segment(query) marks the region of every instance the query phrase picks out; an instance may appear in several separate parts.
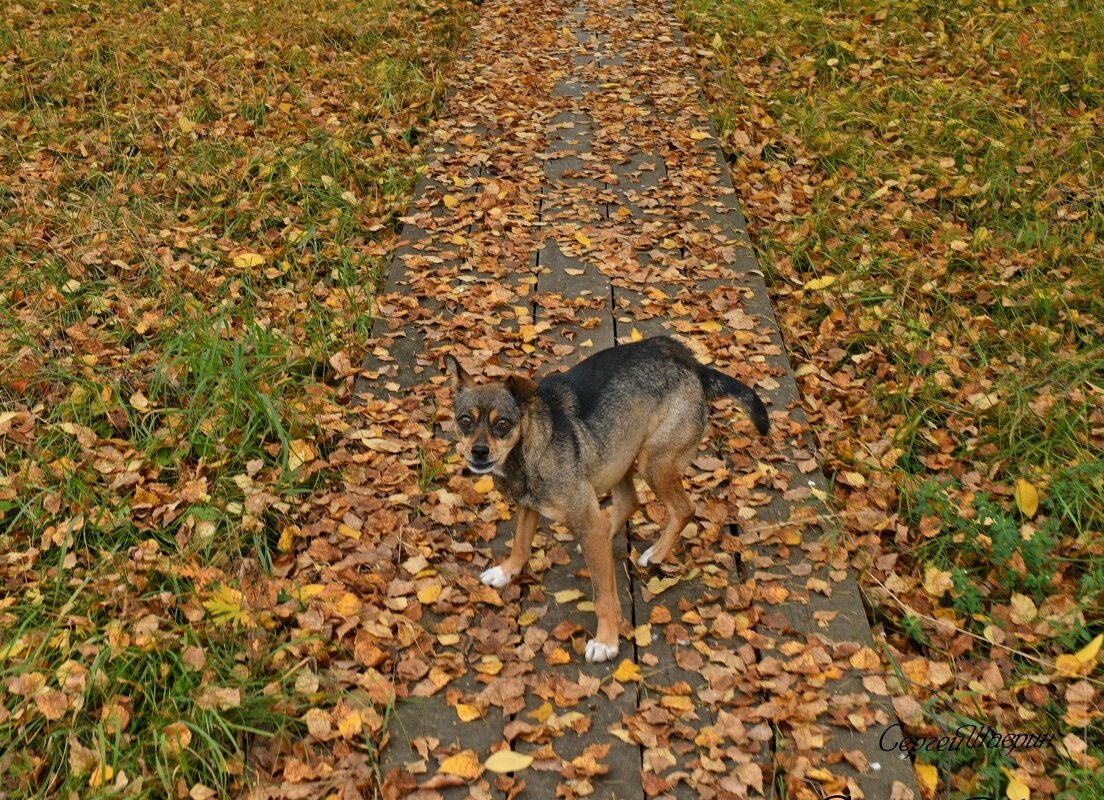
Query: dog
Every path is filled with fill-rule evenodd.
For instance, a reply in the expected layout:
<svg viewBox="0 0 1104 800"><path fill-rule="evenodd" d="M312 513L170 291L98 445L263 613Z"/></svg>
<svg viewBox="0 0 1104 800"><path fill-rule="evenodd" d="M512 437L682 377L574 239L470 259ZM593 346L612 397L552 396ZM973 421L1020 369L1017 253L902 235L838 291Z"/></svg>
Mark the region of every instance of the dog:
<svg viewBox="0 0 1104 800"><path fill-rule="evenodd" d="M471 473L492 475L496 489L519 507L511 553L504 562L481 573L481 582L500 589L519 575L528 561L540 515L567 525L580 544L591 578L598 629L584 650L588 663L612 660L618 652L621 611L616 588L612 540L640 506L633 483L634 472L641 475L666 509L666 525L657 542L640 554L638 564L644 567L667 560L693 513L682 478L707 428L708 400L728 395L743 405L760 435L769 432L770 422L766 407L754 390L738 380L698 362L688 347L671 337L659 336L599 351L567 371L546 377L538 383L518 374L480 386L451 354L444 361L454 393L453 406L458 451ZM613 494L609 512L600 507L599 498Z"/></svg>

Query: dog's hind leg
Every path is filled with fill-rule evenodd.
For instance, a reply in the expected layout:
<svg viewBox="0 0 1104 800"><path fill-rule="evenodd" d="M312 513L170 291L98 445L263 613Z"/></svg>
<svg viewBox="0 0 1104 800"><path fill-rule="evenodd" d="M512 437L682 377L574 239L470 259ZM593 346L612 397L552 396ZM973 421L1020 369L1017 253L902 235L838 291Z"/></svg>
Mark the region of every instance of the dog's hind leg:
<svg viewBox="0 0 1104 800"><path fill-rule="evenodd" d="M670 407L663 422L642 446L638 461L642 466L642 475L666 510L665 527L657 542L640 555L637 562L641 567L666 560L678 542L680 535L692 517L693 510L682 480L690 461L693 457L706 426L705 406L700 398L688 397Z"/></svg>
<svg viewBox="0 0 1104 800"><path fill-rule="evenodd" d="M626 524L640 507L639 499L636 493L633 478L634 473L631 468L612 489L612 505L610 513L611 518L610 539L614 539L618 533Z"/></svg>
<svg viewBox="0 0 1104 800"><path fill-rule="evenodd" d="M686 465L681 461L666 460L661 462L653 458L650 462L646 480L655 493L657 499L664 505L666 513L665 527L658 541L642 553L636 562L641 566L646 566L666 560L678 542L679 536L692 518L693 510L687 493L682 483L682 478Z"/></svg>

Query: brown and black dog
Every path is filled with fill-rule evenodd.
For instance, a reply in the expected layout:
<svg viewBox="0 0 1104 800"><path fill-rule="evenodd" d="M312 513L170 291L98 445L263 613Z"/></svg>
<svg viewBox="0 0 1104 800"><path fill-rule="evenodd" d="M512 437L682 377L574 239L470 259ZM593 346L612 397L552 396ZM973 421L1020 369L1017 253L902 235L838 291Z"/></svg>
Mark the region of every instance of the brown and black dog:
<svg viewBox="0 0 1104 800"><path fill-rule="evenodd" d="M669 337L661 336L602 350L565 372L546 377L538 384L526 377L512 376L504 381L478 385L453 356L444 359L455 389L454 410L459 452L473 473L491 473L497 490L520 506L511 554L504 562L482 573L482 582L495 587L505 586L520 573L528 561L540 515L567 524L580 544L590 573L598 622L596 634L586 645L585 656L589 662L607 661L617 654L621 614L615 582L611 539L639 507L632 475L639 472L666 508L666 526L658 540L637 559L641 567L667 559L693 512L682 478L706 430L709 399L730 395L741 403L762 435L770 429L768 413L759 395L740 381L699 363L685 345ZM611 511L600 508L599 498L612 491Z"/></svg>

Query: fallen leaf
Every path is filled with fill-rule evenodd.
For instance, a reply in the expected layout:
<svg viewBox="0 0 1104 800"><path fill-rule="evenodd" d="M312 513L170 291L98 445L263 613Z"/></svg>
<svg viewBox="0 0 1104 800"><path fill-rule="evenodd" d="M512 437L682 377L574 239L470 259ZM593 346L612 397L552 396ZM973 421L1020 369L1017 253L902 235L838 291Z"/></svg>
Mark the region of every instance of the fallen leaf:
<svg viewBox="0 0 1104 800"><path fill-rule="evenodd" d="M476 753L472 750L465 750L445 759L438 768L439 773L454 775L469 780L474 780L482 774L483 768L479 761Z"/></svg>
<svg viewBox="0 0 1104 800"><path fill-rule="evenodd" d="M308 441L301 439L296 439L291 442L289 446L288 459L288 468L293 472L303 465L312 461L316 458L315 452Z"/></svg>
<svg viewBox="0 0 1104 800"><path fill-rule="evenodd" d="M484 763L487 770L500 774L515 772L528 768L532 764L534 759L531 755L518 753L511 750L500 750L491 755Z"/></svg>
<svg viewBox="0 0 1104 800"><path fill-rule="evenodd" d="M1034 517L1037 512L1039 503L1039 496L1037 491L1033 484L1024 479L1017 479L1014 486L1014 496L1017 506L1021 513L1030 518Z"/></svg>
<svg viewBox="0 0 1104 800"><path fill-rule="evenodd" d="M625 659L620 664L611 677L620 682L630 682L639 681L643 679L641 670L638 664L631 660Z"/></svg>
<svg viewBox="0 0 1104 800"><path fill-rule="evenodd" d="M235 267L240 268L250 268L260 266L264 264L266 260L263 255L256 253L243 253L233 258L232 262Z"/></svg>
<svg viewBox="0 0 1104 800"><path fill-rule="evenodd" d="M454 707L460 720L464 722L470 722L481 718L482 714L477 707L468 704L458 703Z"/></svg>
<svg viewBox="0 0 1104 800"><path fill-rule="evenodd" d="M1073 655L1081 664L1088 664L1094 661L1101 649L1102 644L1104 644L1104 632L1093 638L1090 643Z"/></svg>
<svg viewBox="0 0 1104 800"><path fill-rule="evenodd" d="M929 797L933 795L938 785L939 772L937 767L933 765L917 762L913 765L917 781L924 796Z"/></svg>
<svg viewBox="0 0 1104 800"><path fill-rule="evenodd" d="M566 589L554 593L553 596L558 604L566 604L583 597L583 592L577 589Z"/></svg>
<svg viewBox="0 0 1104 800"><path fill-rule="evenodd" d="M1006 788L1006 797L1010 800L1029 800L1030 796L1030 788L1020 780L1017 776L1006 769L1002 769L1008 776L1009 782Z"/></svg>
<svg viewBox="0 0 1104 800"><path fill-rule="evenodd" d="M836 282L836 277L832 275L826 275L808 281L804 286L805 289L811 291L823 290L832 285Z"/></svg>

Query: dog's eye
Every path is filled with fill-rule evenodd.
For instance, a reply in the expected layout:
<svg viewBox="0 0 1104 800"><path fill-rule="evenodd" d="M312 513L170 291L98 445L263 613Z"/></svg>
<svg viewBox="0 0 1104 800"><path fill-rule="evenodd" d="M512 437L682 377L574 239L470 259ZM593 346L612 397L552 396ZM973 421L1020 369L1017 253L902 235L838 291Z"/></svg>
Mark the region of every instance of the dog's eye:
<svg viewBox="0 0 1104 800"><path fill-rule="evenodd" d="M466 429L471 427L473 423L472 418L468 415L462 415L458 420L460 427Z"/></svg>
<svg viewBox="0 0 1104 800"><path fill-rule="evenodd" d="M513 424L509 420L501 419L496 423L495 428L496 433L501 436L509 432Z"/></svg>

